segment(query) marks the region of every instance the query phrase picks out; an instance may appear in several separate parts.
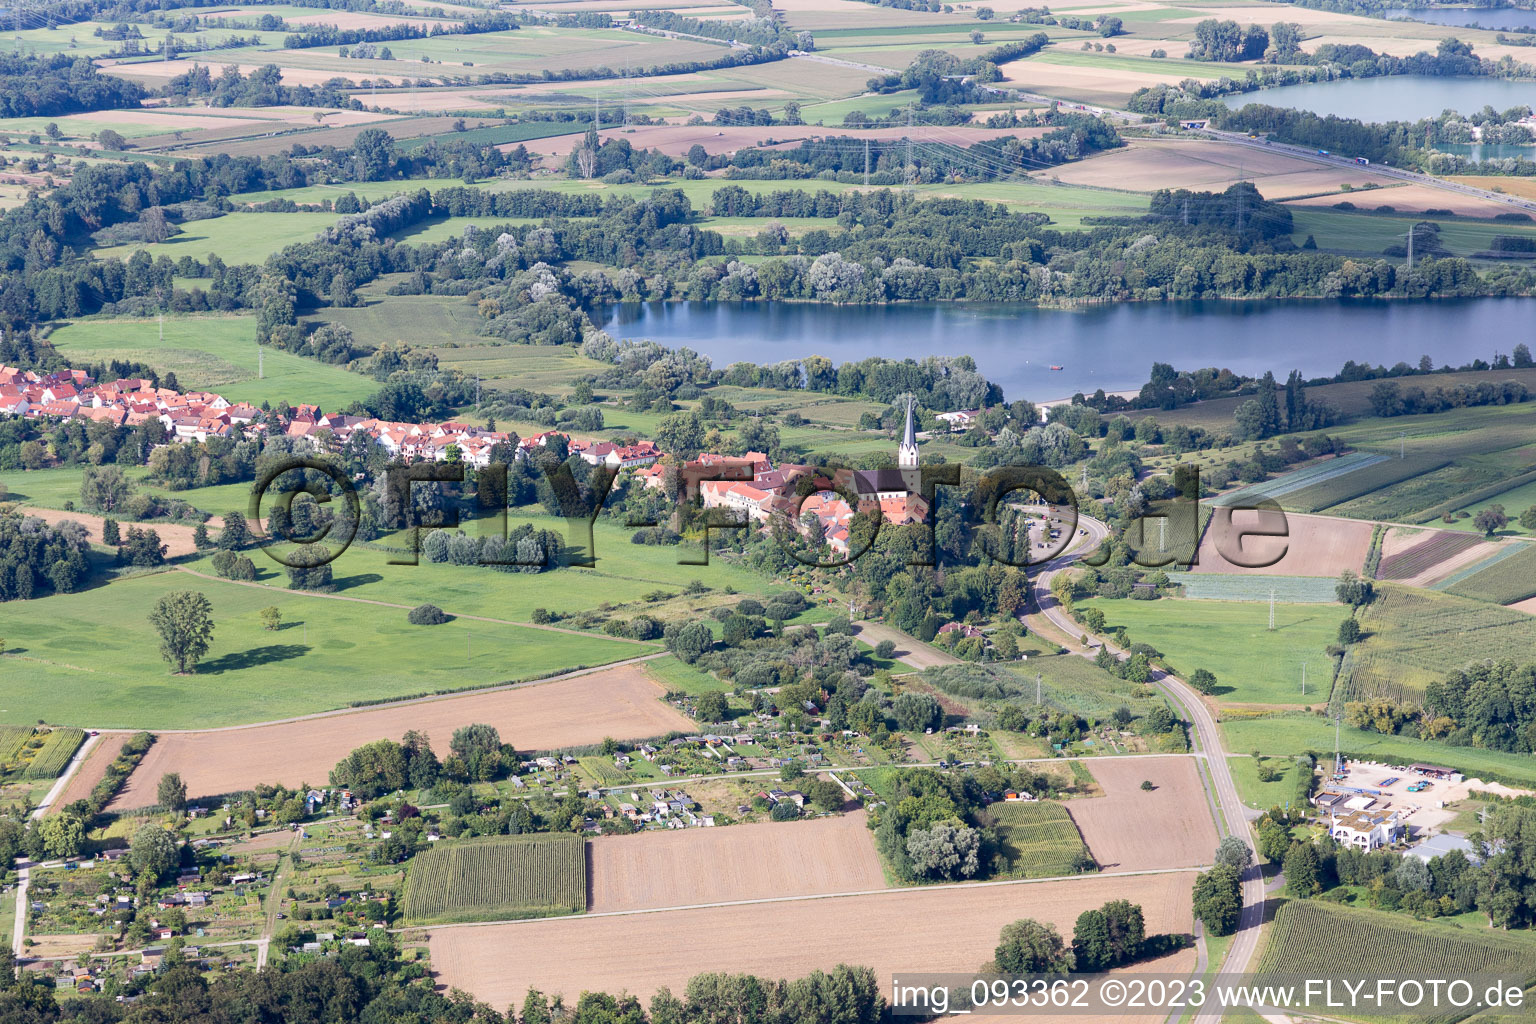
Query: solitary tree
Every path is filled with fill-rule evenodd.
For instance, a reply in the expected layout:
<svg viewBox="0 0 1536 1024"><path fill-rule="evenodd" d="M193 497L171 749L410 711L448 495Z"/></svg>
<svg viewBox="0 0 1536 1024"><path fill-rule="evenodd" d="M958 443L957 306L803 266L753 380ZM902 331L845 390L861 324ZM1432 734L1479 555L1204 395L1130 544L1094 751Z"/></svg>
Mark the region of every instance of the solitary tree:
<svg viewBox="0 0 1536 1024"><path fill-rule="evenodd" d="M246 546L250 540L250 533L245 515L237 511L230 511L224 517L224 524L217 541L218 547L224 550L237 550Z"/></svg>
<svg viewBox="0 0 1536 1024"><path fill-rule="evenodd" d="M157 786L157 800L160 805L168 810L179 811L185 809L187 802L187 787L179 773L171 772L162 775Z"/></svg>
<svg viewBox="0 0 1536 1024"><path fill-rule="evenodd" d="M1477 513L1473 520L1475 527L1484 532L1487 537L1491 537L1508 525L1509 519L1505 512L1504 506L1500 504L1493 504Z"/></svg>
<svg viewBox="0 0 1536 1024"><path fill-rule="evenodd" d="M1253 861L1253 850L1237 835L1230 835L1223 838L1217 848L1214 861L1217 865L1227 867L1241 874Z"/></svg>
<svg viewBox="0 0 1536 1024"><path fill-rule="evenodd" d="M167 594L158 601L148 618L161 637L160 649L163 657L170 663L177 674L188 674L209 649L214 628L210 602L201 592L179 591Z"/></svg>
<svg viewBox="0 0 1536 1024"><path fill-rule="evenodd" d="M176 841L168 831L154 822L145 822L135 833L130 842L130 864L136 873L156 880L169 874L179 863L179 848Z"/></svg>
<svg viewBox="0 0 1536 1024"><path fill-rule="evenodd" d="M80 494L81 503L84 508L109 513L114 511L132 495L133 485L120 467L113 465L102 466L88 466L83 470Z"/></svg>
<svg viewBox="0 0 1536 1024"><path fill-rule="evenodd" d="M280 627L281 621L281 614L279 609L275 606L269 606L259 611L259 616L265 629L271 631L275 631Z"/></svg>
<svg viewBox="0 0 1536 1024"><path fill-rule="evenodd" d="M711 691L700 696L696 702L696 712L701 721L710 722L722 722L727 717L728 707L724 694L717 691Z"/></svg>
<svg viewBox="0 0 1536 1024"><path fill-rule="evenodd" d="M1347 646L1355 643L1360 640L1362 633L1360 625L1354 618L1350 617L1343 620L1340 624L1338 631L1338 643Z"/></svg>
<svg viewBox="0 0 1536 1024"><path fill-rule="evenodd" d="M1198 668L1191 675L1189 681L1191 686L1201 693L1208 695L1213 694L1217 685L1217 678L1208 669Z"/></svg>

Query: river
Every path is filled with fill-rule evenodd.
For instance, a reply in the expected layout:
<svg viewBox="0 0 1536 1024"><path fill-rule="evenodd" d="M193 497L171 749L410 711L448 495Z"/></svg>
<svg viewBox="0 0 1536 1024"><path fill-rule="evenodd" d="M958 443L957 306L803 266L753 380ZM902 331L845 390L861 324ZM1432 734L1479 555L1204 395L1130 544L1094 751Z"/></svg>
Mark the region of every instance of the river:
<svg viewBox="0 0 1536 1024"><path fill-rule="evenodd" d="M610 306L603 329L618 339L651 339L671 347L687 347L710 357L717 368L738 361L769 363L817 354L841 363L877 355L893 358L969 354L984 375L1002 386L1008 398L1042 401L1082 392L1132 390L1146 381L1153 361L1168 362L1181 369L1216 366L1252 376L1271 369L1281 378L1293 368L1310 377L1336 374L1346 360L1391 365L1429 355L1437 365L1490 358L1529 338L1536 323L1536 299L1476 299L1436 302L1335 301L1217 301L1111 304L1076 310L1046 309L1022 305L950 304L847 307L794 303L648 303Z"/></svg>
<svg viewBox="0 0 1536 1024"><path fill-rule="evenodd" d="M1383 10L1382 14L1391 19L1404 19L1439 25L1467 27L1475 25L1485 29L1504 30L1514 30L1524 28L1536 28L1536 10L1517 8L1440 7L1436 8L1396 8Z"/></svg>
<svg viewBox="0 0 1536 1024"><path fill-rule="evenodd" d="M1397 75L1292 85L1227 96L1222 101L1234 109L1251 102L1373 122L1400 120L1410 121L1436 116L1448 108L1464 114L1475 113L1488 104L1500 111L1522 105L1536 105L1536 82L1484 77L1448 77Z"/></svg>

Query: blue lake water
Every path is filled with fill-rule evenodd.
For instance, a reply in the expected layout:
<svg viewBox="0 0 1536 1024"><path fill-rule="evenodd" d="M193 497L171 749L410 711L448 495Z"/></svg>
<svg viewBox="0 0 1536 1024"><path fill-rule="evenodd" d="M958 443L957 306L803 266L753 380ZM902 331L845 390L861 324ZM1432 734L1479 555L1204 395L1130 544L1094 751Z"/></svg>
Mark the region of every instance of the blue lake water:
<svg viewBox="0 0 1536 1024"><path fill-rule="evenodd" d="M1394 19L1405 19L1446 26L1479 26L1483 28L1509 30L1524 28L1536 28L1536 10L1518 8L1439 7L1435 8L1393 8L1382 11L1386 17Z"/></svg>
<svg viewBox="0 0 1536 1024"><path fill-rule="evenodd" d="M1400 75L1284 86L1224 97L1223 102L1235 109L1251 102L1373 122L1397 120L1411 121L1436 116L1447 108L1466 114L1477 112L1487 104L1501 111L1523 104L1536 106L1536 81L1475 77L1447 77Z"/></svg>
<svg viewBox="0 0 1536 1024"><path fill-rule="evenodd" d="M617 339L652 339L670 347L684 346L709 356L718 368L740 360L763 363L821 354L839 364L878 355L893 358L969 354L1010 399L1048 400L1081 392L1131 390L1146 382L1153 361L1169 362L1179 368L1222 367L1244 374L1298 370L1309 377L1336 374L1347 359L1374 364L1416 363L1426 353L1437 365L1489 359L1531 336L1536 325L1536 299L1477 299L1440 302L1326 301L1214 301L1104 305L1069 311L1020 305L951 304L842 307L795 303L648 303L610 306L602 327Z"/></svg>

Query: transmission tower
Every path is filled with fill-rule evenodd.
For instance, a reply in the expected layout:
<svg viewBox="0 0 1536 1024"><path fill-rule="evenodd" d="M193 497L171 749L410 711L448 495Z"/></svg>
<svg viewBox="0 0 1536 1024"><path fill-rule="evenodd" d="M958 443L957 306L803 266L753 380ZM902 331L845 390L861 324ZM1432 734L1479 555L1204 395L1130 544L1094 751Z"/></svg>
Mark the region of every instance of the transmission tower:
<svg viewBox="0 0 1536 1024"><path fill-rule="evenodd" d="M1269 612L1268 631L1274 631L1276 627L1275 618L1275 591L1272 587L1269 594Z"/></svg>

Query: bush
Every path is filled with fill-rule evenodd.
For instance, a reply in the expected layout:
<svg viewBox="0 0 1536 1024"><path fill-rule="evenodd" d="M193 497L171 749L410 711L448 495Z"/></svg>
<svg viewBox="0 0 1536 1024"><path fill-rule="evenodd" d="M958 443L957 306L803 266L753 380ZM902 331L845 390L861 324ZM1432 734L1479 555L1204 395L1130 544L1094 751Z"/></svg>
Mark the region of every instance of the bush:
<svg viewBox="0 0 1536 1024"><path fill-rule="evenodd" d="M413 608L408 614L408 621L414 625L434 625L446 623L451 618L443 610L433 604L427 603Z"/></svg>

